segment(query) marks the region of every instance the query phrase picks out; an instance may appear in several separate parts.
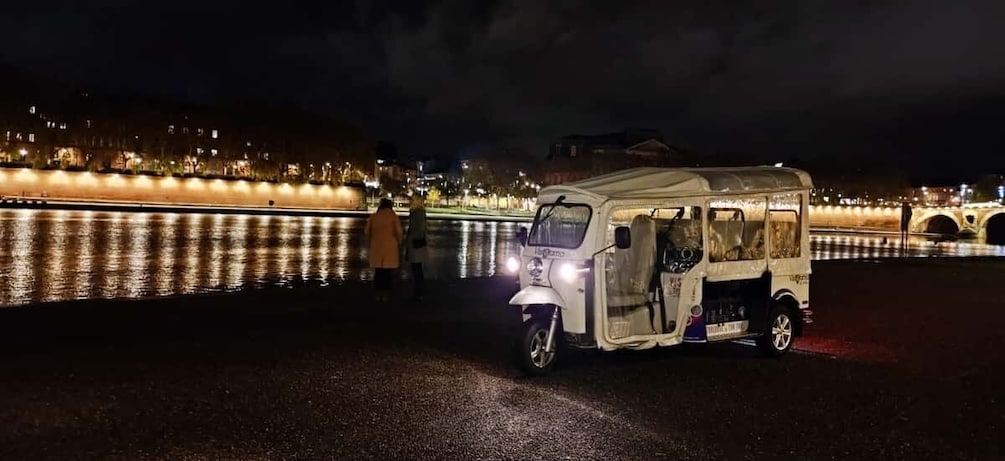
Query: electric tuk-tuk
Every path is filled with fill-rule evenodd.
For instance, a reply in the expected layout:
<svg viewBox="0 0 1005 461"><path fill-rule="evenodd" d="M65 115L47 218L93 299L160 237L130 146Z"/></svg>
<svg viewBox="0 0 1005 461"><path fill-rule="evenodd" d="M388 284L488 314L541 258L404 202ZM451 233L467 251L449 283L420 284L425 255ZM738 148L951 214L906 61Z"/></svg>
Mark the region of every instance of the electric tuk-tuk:
<svg viewBox="0 0 1005 461"><path fill-rule="evenodd" d="M809 299L810 252L809 248L808 203L812 180L805 171L779 167L747 167L743 168L634 168L540 190L538 208L530 230L519 237L523 246L522 255L507 262L507 266L519 274L520 290L509 302L522 308L524 321L517 347L521 366L534 375L550 372L566 347L608 350L752 339L763 354L776 357L787 352L806 324L812 323Z"/></svg>

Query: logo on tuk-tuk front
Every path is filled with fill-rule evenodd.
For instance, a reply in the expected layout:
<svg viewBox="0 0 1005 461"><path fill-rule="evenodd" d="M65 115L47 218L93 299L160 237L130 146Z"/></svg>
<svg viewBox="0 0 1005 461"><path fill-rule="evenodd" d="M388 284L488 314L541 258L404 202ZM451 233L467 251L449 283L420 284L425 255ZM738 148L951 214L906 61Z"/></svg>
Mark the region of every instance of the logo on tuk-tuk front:
<svg viewBox="0 0 1005 461"><path fill-rule="evenodd" d="M542 256L540 257L545 258L554 257L561 258L565 257L565 252L561 251L554 250L549 248L540 248L535 250L535 255Z"/></svg>

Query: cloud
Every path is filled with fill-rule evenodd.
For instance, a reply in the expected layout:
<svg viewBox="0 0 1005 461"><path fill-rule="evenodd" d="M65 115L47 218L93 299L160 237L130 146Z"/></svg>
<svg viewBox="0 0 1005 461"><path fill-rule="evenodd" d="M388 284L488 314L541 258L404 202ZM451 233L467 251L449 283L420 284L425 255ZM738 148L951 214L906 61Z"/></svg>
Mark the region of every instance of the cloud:
<svg viewBox="0 0 1005 461"><path fill-rule="evenodd" d="M147 2L105 2L95 9L64 2L51 7L16 5L0 21L11 38L0 43L3 58L19 64L135 90L188 95L206 99L257 98L326 110L364 126L372 135L398 142L400 151L417 155L448 154L476 144L506 145L543 153L550 139L569 133L614 130L630 124L663 128L670 142L701 151L728 150L787 156L903 155L905 150L927 159L938 157L947 140L966 134L965 142L973 151L1000 151L1002 143L991 135L968 128L998 114L987 103L1002 100L1005 77L1005 31L998 23L1005 14L1005 3L995 0L884 2L786 2L762 5L709 2L612 2L509 0L474 2L455 0L392 3L358 0L339 3L294 3L259 7L237 2L212 3L188 1L152 6Z"/></svg>

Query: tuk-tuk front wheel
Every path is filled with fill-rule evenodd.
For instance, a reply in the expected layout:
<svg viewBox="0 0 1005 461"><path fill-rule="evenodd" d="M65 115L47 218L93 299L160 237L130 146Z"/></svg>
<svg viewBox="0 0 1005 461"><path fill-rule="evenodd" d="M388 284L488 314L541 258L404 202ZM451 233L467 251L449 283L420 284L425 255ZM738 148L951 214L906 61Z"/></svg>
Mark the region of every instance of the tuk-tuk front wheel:
<svg viewBox="0 0 1005 461"><path fill-rule="evenodd" d="M779 306L774 306L769 314L767 328L765 332L756 341L758 347L761 353L766 356L773 357L783 355L791 349L795 336L795 326L794 321L789 310Z"/></svg>
<svg viewBox="0 0 1005 461"><path fill-rule="evenodd" d="M518 349L520 366L531 375L545 375L553 369L558 353L558 338L555 338L555 345L551 352L546 352L547 339L550 326L550 322L540 319L530 319L523 323L523 334Z"/></svg>

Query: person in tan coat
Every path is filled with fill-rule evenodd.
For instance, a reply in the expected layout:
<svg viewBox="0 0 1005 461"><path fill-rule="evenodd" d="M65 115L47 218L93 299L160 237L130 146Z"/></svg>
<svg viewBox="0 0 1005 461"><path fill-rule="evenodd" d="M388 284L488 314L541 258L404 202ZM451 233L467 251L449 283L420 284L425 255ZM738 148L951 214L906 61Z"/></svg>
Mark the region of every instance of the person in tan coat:
<svg viewBox="0 0 1005 461"><path fill-rule="evenodd" d="M400 266L400 244L403 238L403 231L401 222L393 210L393 203L388 199L381 199L378 209L368 220L365 230L365 239L368 245L369 267L374 270L374 284L377 301L388 301L394 270Z"/></svg>

